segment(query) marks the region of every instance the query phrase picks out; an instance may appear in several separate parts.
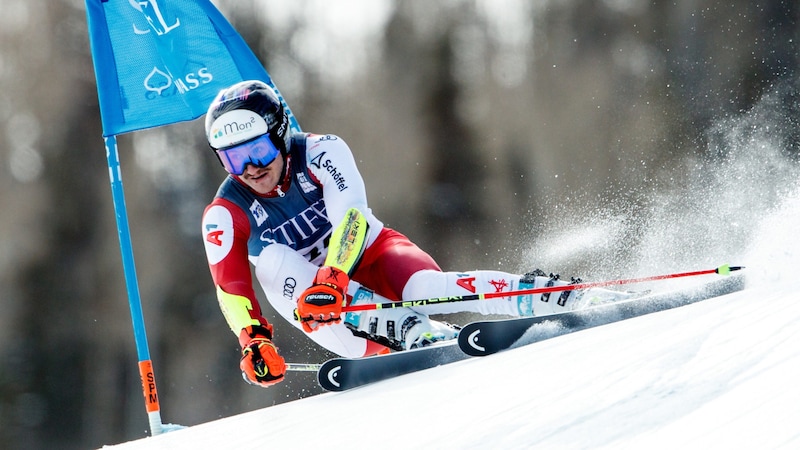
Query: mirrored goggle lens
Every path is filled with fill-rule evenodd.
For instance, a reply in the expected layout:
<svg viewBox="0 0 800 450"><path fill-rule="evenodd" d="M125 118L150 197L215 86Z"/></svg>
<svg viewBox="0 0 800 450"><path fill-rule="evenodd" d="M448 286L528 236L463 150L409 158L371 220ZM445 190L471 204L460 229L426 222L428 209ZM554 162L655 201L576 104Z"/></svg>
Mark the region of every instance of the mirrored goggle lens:
<svg viewBox="0 0 800 450"><path fill-rule="evenodd" d="M270 140L268 133L252 140L232 147L216 150L225 169L230 173L236 175L242 175L247 164L252 164L260 167L264 167L270 164L278 155L279 151Z"/></svg>

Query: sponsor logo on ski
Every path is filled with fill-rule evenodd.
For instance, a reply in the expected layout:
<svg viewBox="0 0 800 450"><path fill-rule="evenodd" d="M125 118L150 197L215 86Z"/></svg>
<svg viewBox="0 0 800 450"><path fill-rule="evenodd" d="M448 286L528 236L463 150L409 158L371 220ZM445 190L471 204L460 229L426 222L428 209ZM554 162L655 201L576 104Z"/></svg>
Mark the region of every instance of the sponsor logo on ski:
<svg viewBox="0 0 800 450"><path fill-rule="evenodd" d="M478 342L478 337L481 331L479 328L472 333L468 336L467 341L470 346L475 349L481 352L485 352L486 351L485 347L478 345L477 340Z"/></svg>
<svg viewBox="0 0 800 450"><path fill-rule="evenodd" d="M329 372L328 370L327 378L330 383L337 388L341 387L340 382L336 381L336 377L339 371L340 371L342 367L341 365L333 367Z"/></svg>

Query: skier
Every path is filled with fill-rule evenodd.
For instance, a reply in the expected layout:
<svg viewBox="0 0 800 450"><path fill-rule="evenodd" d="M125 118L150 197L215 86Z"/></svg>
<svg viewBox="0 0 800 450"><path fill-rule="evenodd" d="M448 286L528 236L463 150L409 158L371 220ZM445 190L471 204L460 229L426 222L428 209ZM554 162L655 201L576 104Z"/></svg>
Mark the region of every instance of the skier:
<svg viewBox="0 0 800 450"><path fill-rule="evenodd" d="M464 311L521 316L549 314L575 308L581 295L575 291L553 294L553 299L537 296L509 296L497 300L443 304L416 309L394 308L342 315L343 305L453 296L475 293L508 291L522 288L568 284L538 271L523 276L497 271L443 272L433 258L399 232L384 226L368 207L364 183L348 146L339 136L290 132L289 120L275 91L260 81L243 81L221 91L209 106L205 121L206 138L228 174L203 214L202 227L206 253L220 308L242 347L241 369L246 382L266 387L283 380L286 365L275 344L271 325L263 316L253 286L250 265L270 304L282 317L304 331L314 342L339 355L358 357L413 348L455 338L459 328L430 319L427 314Z"/></svg>

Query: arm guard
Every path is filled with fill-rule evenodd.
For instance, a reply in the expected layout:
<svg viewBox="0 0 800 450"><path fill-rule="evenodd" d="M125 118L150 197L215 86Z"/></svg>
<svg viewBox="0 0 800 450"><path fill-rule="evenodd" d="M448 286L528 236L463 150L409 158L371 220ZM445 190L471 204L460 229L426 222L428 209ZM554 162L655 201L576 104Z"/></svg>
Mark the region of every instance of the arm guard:
<svg viewBox="0 0 800 450"><path fill-rule="evenodd" d="M220 308L231 330L238 336L243 329L252 326L269 326L263 318L253 316L254 307L252 303L247 297L228 293L221 289L218 285L216 291Z"/></svg>
<svg viewBox="0 0 800 450"><path fill-rule="evenodd" d="M324 265L336 268L349 275L351 275L366 247L368 232L368 224L367 220L361 212L355 208L349 208L341 222L333 231L331 237L327 256Z"/></svg>

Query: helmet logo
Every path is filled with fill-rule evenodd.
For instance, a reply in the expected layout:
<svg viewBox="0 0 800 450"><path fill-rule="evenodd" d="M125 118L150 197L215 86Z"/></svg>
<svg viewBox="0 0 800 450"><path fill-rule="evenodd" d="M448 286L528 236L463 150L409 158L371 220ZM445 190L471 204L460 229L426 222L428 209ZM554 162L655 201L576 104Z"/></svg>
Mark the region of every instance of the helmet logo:
<svg viewBox="0 0 800 450"><path fill-rule="evenodd" d="M288 122L287 114L283 114L282 117L282 121L280 126L278 130L278 134L279 136L283 136L286 134Z"/></svg>
<svg viewBox="0 0 800 450"><path fill-rule="evenodd" d="M265 134L268 132L266 121L254 112L247 110L234 110L225 113L216 119L210 128L208 137L209 143L212 147L217 149L237 144Z"/></svg>

